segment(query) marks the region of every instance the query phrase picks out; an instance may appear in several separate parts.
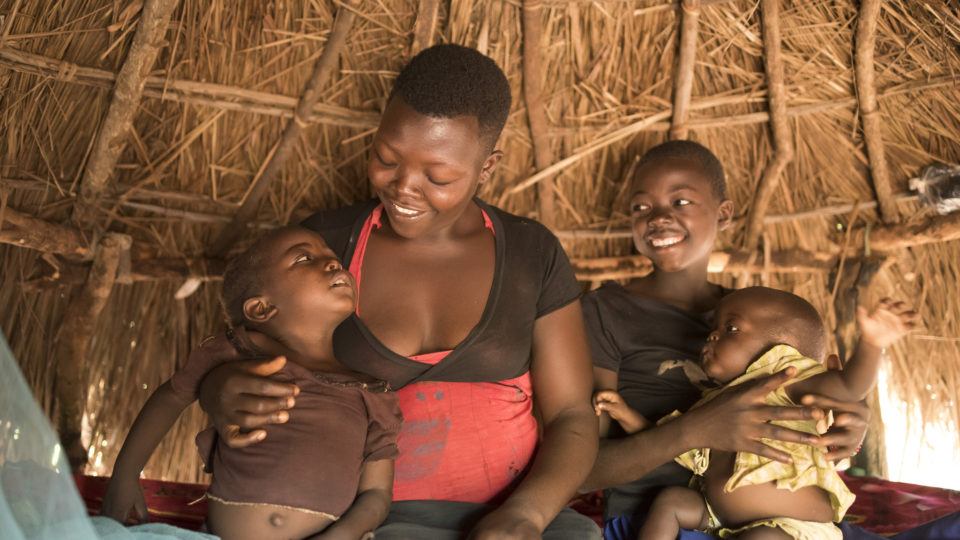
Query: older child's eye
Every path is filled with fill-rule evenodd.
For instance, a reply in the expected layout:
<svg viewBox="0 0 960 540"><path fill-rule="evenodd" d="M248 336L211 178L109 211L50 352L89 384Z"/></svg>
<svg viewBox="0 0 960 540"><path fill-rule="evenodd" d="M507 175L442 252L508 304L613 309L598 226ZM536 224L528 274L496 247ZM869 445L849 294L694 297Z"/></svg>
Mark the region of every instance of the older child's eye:
<svg viewBox="0 0 960 540"><path fill-rule="evenodd" d="M294 263L294 264L298 264L302 262L306 262L312 260L309 254L300 254L295 258Z"/></svg>
<svg viewBox="0 0 960 540"><path fill-rule="evenodd" d="M726 324L726 331L729 333L736 333L740 330L737 326L732 324L728 324L727 326Z"/></svg>
<svg viewBox="0 0 960 540"><path fill-rule="evenodd" d="M396 166L396 164L387 162L379 153L378 151L374 150L373 152L376 159L380 164L386 167L392 167Z"/></svg>
<svg viewBox="0 0 960 540"><path fill-rule="evenodd" d="M675 205L678 206L686 206L692 204L692 201L691 201L687 199L679 199L675 201Z"/></svg>
<svg viewBox="0 0 960 540"><path fill-rule="evenodd" d="M642 203L635 203L631 205L631 212L643 212L648 211L650 207L648 204Z"/></svg>

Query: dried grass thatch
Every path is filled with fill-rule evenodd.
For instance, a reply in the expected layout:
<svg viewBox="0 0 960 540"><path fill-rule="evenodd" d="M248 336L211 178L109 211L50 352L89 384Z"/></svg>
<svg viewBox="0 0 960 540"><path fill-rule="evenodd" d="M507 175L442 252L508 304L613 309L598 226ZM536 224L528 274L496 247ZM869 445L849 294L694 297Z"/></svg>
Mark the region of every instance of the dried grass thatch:
<svg viewBox="0 0 960 540"><path fill-rule="evenodd" d="M363 0L351 7L319 0L221 3L183 1L176 7L117 164L88 222L133 236L134 252L175 260L200 258L238 209L278 139L329 37L336 9L352 9L356 16L338 67L322 91L312 124L306 127L255 216L258 226L284 223L312 209L334 207L367 197L365 152L394 75L410 54L415 27L426 27L417 42L428 40L431 10L438 9L435 40L471 45L495 59L507 71L516 102L500 144L506 155L494 180L480 194L513 212L536 217L539 207L529 179L536 171L522 88L522 8L520 0L461 1ZM555 186L555 223L571 256L579 261L630 254L630 241L624 237L624 182L641 151L665 139L669 128L680 13L677 1L549 0L542 4L542 101L547 121L546 145L554 161L569 158L550 180ZM142 2L71 0L53 3L0 0L0 225L16 211L56 223L69 223L99 128L111 103L111 90L136 34ZM762 232L763 249L772 255L794 249L827 257L804 271L784 273L755 255L753 278L807 296L836 325L830 277L848 230L852 259L862 252L865 226L881 227L875 208L852 210L835 207L875 201L859 115L854 66L857 2L782 3L779 16L788 125L795 151L772 196ZM84 427L94 471L108 471L124 432L142 403L199 339L220 327L215 282L180 300L174 300L182 279L115 284L80 368L88 391ZM895 195L930 161L960 163L960 46L960 17L949 4L889 0L879 11L874 70L884 148ZM688 127L690 137L712 148L726 165L731 196L746 217L759 179L772 154L758 1L701 2ZM893 353L894 387L928 421L960 426L960 408L953 397L960 385L960 244L956 241L913 246L907 236L866 292L870 298L891 294L918 303L926 326ZM75 266L32 250L0 245L2 327L45 409L54 415L55 339L73 287L24 286L39 273L49 277L57 265L63 282ZM148 466L147 476L181 480L200 479L191 437L204 420L193 407ZM903 222L922 221L930 216L909 197L896 204ZM717 247L732 250L743 243L741 226ZM16 244L7 223L0 240ZM719 278L732 284L730 271Z"/></svg>

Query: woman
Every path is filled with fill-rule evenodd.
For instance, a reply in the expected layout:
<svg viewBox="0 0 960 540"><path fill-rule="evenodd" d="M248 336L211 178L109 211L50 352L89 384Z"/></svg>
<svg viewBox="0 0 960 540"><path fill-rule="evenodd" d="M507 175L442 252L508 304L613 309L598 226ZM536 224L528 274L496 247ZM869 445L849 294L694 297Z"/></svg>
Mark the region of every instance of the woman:
<svg viewBox="0 0 960 540"><path fill-rule="evenodd" d="M344 364L389 382L397 390L405 420L400 436L392 514L377 532L377 538L458 538L468 529L474 538L599 538L599 530L588 519L563 508L589 473L597 451L597 427L590 405L591 371L579 300L580 289L558 241L539 223L504 213L473 198L479 185L490 178L503 154L494 148L510 108L509 84L497 64L474 50L446 44L421 51L399 74L372 144L368 175L376 201L314 215L303 224L321 233L355 275L358 292L358 311L334 333L335 354ZM251 444L268 436L270 423L282 422L295 413L295 388L263 378L283 362L268 364L232 363L217 369L204 381L200 401L230 444ZM534 395L542 433L540 437L532 405ZM220 354L236 354L224 344Z"/></svg>

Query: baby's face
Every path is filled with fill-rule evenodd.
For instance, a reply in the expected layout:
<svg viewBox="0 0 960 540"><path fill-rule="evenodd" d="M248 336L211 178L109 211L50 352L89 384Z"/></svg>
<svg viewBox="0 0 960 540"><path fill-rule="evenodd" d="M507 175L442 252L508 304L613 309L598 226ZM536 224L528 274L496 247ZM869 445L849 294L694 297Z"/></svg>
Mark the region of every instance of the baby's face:
<svg viewBox="0 0 960 540"><path fill-rule="evenodd" d="M742 375L750 364L761 354L775 344L771 338L770 319L767 315L763 305L748 295L735 292L722 299L715 313L715 324L701 353L701 360L704 371L714 381L725 384Z"/></svg>
<svg viewBox="0 0 960 540"><path fill-rule="evenodd" d="M276 237L264 269L268 297L278 310L278 315L287 323L302 321L330 319L340 322L355 310L356 299L355 283L351 274L344 268L339 260L320 235L302 227L292 227Z"/></svg>

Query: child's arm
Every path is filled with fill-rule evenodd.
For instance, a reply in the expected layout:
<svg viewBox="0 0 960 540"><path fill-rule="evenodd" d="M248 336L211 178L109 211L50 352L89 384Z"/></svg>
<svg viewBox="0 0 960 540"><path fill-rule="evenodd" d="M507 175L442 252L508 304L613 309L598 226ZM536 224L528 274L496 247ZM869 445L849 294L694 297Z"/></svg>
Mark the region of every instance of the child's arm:
<svg viewBox="0 0 960 540"><path fill-rule="evenodd" d="M356 540L366 536L373 531L383 522L387 515L392 501L392 494L394 463L393 459L385 459L365 463L359 481L357 497L347 511L317 537L324 540L343 539Z"/></svg>
<svg viewBox="0 0 960 540"><path fill-rule="evenodd" d="M127 519L131 509L135 510L139 519L146 519L146 510L139 484L139 476L146 463L162 439L190 402L176 395L168 381L159 387L150 397L141 410L126 438L115 463L113 473L104 498L101 514L123 522Z"/></svg>
<svg viewBox="0 0 960 540"><path fill-rule="evenodd" d="M883 299L874 311L870 312L862 306L858 307L857 317L861 335L853 357L844 367L842 371L831 370L788 387L788 393L795 402L807 394L820 394L840 400L855 401L862 400L875 384L883 349L898 341L916 326L918 314L904 303Z"/></svg>
<svg viewBox="0 0 960 540"><path fill-rule="evenodd" d="M593 397L593 404L595 412L600 417L603 412L607 412L612 419L616 420L627 434L632 434L645 429L653 425L649 421L638 412L627 404L618 393L612 390L604 390L595 393Z"/></svg>

